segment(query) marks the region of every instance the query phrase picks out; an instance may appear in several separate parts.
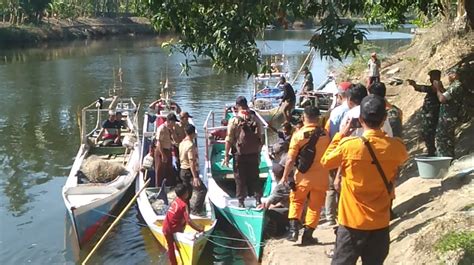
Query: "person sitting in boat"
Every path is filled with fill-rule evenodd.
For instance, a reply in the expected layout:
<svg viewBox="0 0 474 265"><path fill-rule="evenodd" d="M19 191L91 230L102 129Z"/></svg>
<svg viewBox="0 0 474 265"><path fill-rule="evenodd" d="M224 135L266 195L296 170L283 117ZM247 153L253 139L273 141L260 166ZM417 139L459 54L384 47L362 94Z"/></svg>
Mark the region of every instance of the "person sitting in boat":
<svg viewBox="0 0 474 265"><path fill-rule="evenodd" d="M278 136L280 141L288 142L292 139L291 138L293 131L293 127L291 124L291 123L286 122L282 125L282 129L277 132Z"/></svg>
<svg viewBox="0 0 474 265"><path fill-rule="evenodd" d="M239 203L239 207L245 207L244 202L247 195L254 193L257 205L261 205L262 189L259 179L259 173L260 153L263 145L262 136L262 125L255 113L249 109L246 98L240 95L236 100L236 106L238 110L237 115L229 120L229 124L227 128L227 135L225 141L225 157L223 163L224 166L229 166L230 155L229 154L232 150L234 178L236 185L236 193Z"/></svg>
<svg viewBox="0 0 474 265"><path fill-rule="evenodd" d="M186 224L190 225L193 229L199 232L203 232L205 227L192 221L189 215L188 204L192 194L192 191L190 186L183 184L178 184L175 189L176 198L171 204L167 212L165 219L163 223L163 233L166 239L167 243L168 252L168 257L172 265L178 264L176 259L175 252L176 245L174 239L174 233L183 232L185 228Z"/></svg>
<svg viewBox="0 0 474 265"><path fill-rule="evenodd" d="M271 63L271 73L279 73L280 71L280 70L277 65L276 63Z"/></svg>
<svg viewBox="0 0 474 265"><path fill-rule="evenodd" d="M167 185L172 186L176 186L176 177L173 170L172 163L172 154L171 150L173 146L175 132L174 131L175 125L178 120L174 113L169 113L166 118L166 121L158 127L155 137L156 143L154 154L155 159L155 183L156 187L160 186L164 178L168 179L167 180Z"/></svg>
<svg viewBox="0 0 474 265"><path fill-rule="evenodd" d="M118 112L120 111L116 112L116 119L120 124L121 129L126 129L128 128L127 124L125 120L122 120L122 112Z"/></svg>
<svg viewBox="0 0 474 265"><path fill-rule="evenodd" d="M291 114L293 109L294 109L296 101L296 96L293 88L291 84L287 83L285 77L281 76L280 79L279 85L283 87L283 95L278 98L282 100L281 101L280 106L283 106L283 113L285 117L286 122L290 123L291 119Z"/></svg>
<svg viewBox="0 0 474 265"><path fill-rule="evenodd" d="M117 145L121 145L120 130L121 132L121 124L117 119L115 110L109 110L109 118L102 123L102 127L97 137L96 138L95 143L98 144L100 140L103 140L102 145L105 146Z"/></svg>
<svg viewBox="0 0 474 265"><path fill-rule="evenodd" d="M225 140L227 133L227 129L225 128L221 128L223 129L216 129L212 131L211 131L210 135L212 139L217 140ZM228 124L228 123L227 119L222 119L220 123L221 126L227 126Z"/></svg>

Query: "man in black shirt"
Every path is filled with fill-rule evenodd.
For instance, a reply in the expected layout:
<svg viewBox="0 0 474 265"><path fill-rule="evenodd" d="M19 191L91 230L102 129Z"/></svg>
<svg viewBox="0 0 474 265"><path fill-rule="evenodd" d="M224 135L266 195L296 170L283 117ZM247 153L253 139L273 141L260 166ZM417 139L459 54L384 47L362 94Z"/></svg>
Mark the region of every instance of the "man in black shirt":
<svg viewBox="0 0 474 265"><path fill-rule="evenodd" d="M102 138L103 140L102 146L117 145L121 145L121 137L120 133L121 129L121 124L116 118L116 112L113 110L109 110L109 118L103 122L102 127L96 139L96 145Z"/></svg>
<svg viewBox="0 0 474 265"><path fill-rule="evenodd" d="M284 105L283 106L283 113L285 117L286 122L290 122L291 120L291 114L296 102L296 96L293 87L288 83L286 81L285 77L281 77L280 80L279 85L284 87L283 88L283 95L280 97L281 101L280 106Z"/></svg>
<svg viewBox="0 0 474 265"><path fill-rule="evenodd" d="M413 86L416 91L421 92L426 94L422 108L422 115L421 119L422 127L421 135L426 146L428 156L435 156L436 151L435 140L436 130L438 122L440 103L437 96L436 90L433 86L433 82L439 81L440 83L441 71L437 70L432 70L428 72L430 79L431 85L419 85L413 80L408 79L407 81L409 85Z"/></svg>

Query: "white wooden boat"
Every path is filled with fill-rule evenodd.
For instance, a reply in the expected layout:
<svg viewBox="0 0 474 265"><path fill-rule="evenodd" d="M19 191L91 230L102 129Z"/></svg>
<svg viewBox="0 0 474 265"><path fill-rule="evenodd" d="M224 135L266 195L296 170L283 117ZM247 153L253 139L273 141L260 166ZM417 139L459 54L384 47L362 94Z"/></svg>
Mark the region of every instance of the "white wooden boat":
<svg viewBox="0 0 474 265"><path fill-rule="evenodd" d="M80 249L95 236L97 231L108 218L110 213L114 210L136 177L140 167L140 142L138 136L138 126L137 107L133 99L123 99L115 96L107 99L102 98L82 110L81 144L65 184L62 189L62 196L77 239ZM94 143L99 130L102 118L106 116L109 110L121 111L123 116L122 120L126 123L128 129L121 131L122 142L129 142L128 146L101 146ZM93 155L100 160L123 165L126 171L108 183L88 183L82 173L81 167L88 157ZM87 124L96 126L87 134ZM137 141L128 141L134 139Z"/></svg>

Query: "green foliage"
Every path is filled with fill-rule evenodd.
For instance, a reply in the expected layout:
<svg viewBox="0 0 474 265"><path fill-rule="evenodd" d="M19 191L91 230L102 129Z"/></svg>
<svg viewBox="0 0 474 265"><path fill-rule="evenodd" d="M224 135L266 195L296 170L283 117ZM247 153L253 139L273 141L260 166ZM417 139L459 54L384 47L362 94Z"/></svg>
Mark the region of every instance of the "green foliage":
<svg viewBox="0 0 474 265"><path fill-rule="evenodd" d="M180 0L142 0L146 7L152 14L152 22L157 30L172 30L180 35L181 41L172 45L174 52L179 52L187 56L184 64L186 73L189 69L189 63L200 56L209 56L217 69L229 72L246 72L249 76L263 70L258 68L261 62L261 55L256 45L255 39L264 29L266 25L271 24L275 21L284 23L288 17L303 19L318 18L321 25L308 43L319 51L321 57L331 57L340 60L349 55L358 53L359 47L363 42L367 33L364 29L357 28L354 21L342 18L349 15L362 15L371 23L382 23L386 29L395 30L400 24L406 22L405 13L409 10L420 10L424 13L436 14L440 9L439 0L384 0L380 1L364 0L334 0L330 1L310 0L262 0L258 1L250 0L232 1L212 0L202 1Z"/></svg>
<svg viewBox="0 0 474 265"><path fill-rule="evenodd" d="M452 251L460 249L464 250L464 260L468 259L469 260L474 260L474 231L464 231L462 232L451 232L446 235L435 244L435 249L443 254L449 251Z"/></svg>

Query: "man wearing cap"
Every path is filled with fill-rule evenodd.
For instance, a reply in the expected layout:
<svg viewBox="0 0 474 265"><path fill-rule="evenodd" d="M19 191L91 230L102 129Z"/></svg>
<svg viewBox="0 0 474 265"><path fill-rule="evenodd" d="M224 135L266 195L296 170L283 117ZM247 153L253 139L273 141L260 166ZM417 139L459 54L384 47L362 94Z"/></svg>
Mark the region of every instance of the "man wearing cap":
<svg viewBox="0 0 474 265"><path fill-rule="evenodd" d="M432 70L428 72L429 78L431 85L421 85L417 84L414 80L409 79L407 80L408 84L412 86L415 90L419 92L426 93L423 104L422 108L421 119L421 136L424 142L427 149L427 156L435 156L436 152L435 138L437 125L438 121L440 102L437 96L437 90L434 88L433 83L440 82L441 75L441 71L437 70Z"/></svg>
<svg viewBox="0 0 474 265"><path fill-rule="evenodd" d="M263 144L262 138L262 126L255 113L249 109L246 98L240 95L236 100L237 115L229 120L225 142L225 156L223 164L229 166L229 154L231 151L233 158L233 165L234 177L236 185L236 196L239 202L239 207L244 207L244 202L247 195L253 193L257 202L257 206L261 204L262 188L259 182L260 151ZM255 127L251 128L252 134L242 132L244 124L254 123ZM245 134L250 138L243 139Z"/></svg>
<svg viewBox="0 0 474 265"><path fill-rule="evenodd" d="M314 230L318 225L321 209L324 204L326 191L328 187L328 170L323 168L320 162L322 156L330 141L327 133L319 123L320 112L318 108L314 106L305 106L303 113L303 120L304 126L292 135L286 163L283 175L279 183L287 183L290 173L293 169L299 153L303 147L307 144L313 134L316 134L317 139L316 146L316 153L313 161L310 167L305 173L301 172L297 169L294 176L295 182L295 187L290 194L290 202L288 218L290 223L290 232L287 239L294 242L298 241L299 231L299 221L303 212L305 203L307 202L307 210L304 225L304 231L301 242L302 245L311 245L317 243L317 239L312 236Z"/></svg>
<svg viewBox="0 0 474 265"><path fill-rule="evenodd" d="M166 121L160 125L157 129L155 137L155 155L154 153L155 161L155 183L156 187L161 186L163 179L167 178L166 179L166 186L176 186L176 178L172 166L172 155L171 151L174 142L173 138L175 133L174 130L176 122L178 121L176 115L173 113L169 113L166 118Z"/></svg>
<svg viewBox="0 0 474 265"><path fill-rule="evenodd" d="M374 82L380 82L380 73L381 63L379 59L378 60L377 55L374 51L371 55L371 57L368 62L368 86L369 86Z"/></svg>
<svg viewBox="0 0 474 265"><path fill-rule="evenodd" d="M443 88L441 82L434 82L433 86L436 90L437 96L440 102L439 118L436 131L436 138L437 152L438 156L454 157L455 153L455 131L463 102L463 97L466 96L459 78L460 68L454 67L447 71L448 75L449 85L445 92L443 92Z"/></svg>
<svg viewBox="0 0 474 265"><path fill-rule="evenodd" d="M116 112L113 110L109 110L109 118L102 123L102 127L95 141L96 145L102 138L103 142L102 145L104 146L117 145L121 145L120 130L121 132L121 123L117 120L116 116Z"/></svg>
<svg viewBox="0 0 474 265"><path fill-rule="evenodd" d="M331 141L334 136L339 130L340 124L347 111L349 110L348 99L348 92L353 83L349 82L342 82L338 84L338 92L337 97L340 105L336 107L331 111L330 116L326 125L326 129L328 132ZM331 226L336 224L335 219L336 221L337 192L334 186L334 181L338 170L331 170L329 173L329 187L326 193L325 210L325 214L327 225Z"/></svg>
<svg viewBox="0 0 474 265"><path fill-rule="evenodd" d="M186 127L189 123L189 118L192 118L192 116L187 112L184 111L180 113L180 121L176 123L175 127L176 143L178 144L186 137L185 130Z"/></svg>
<svg viewBox="0 0 474 265"><path fill-rule="evenodd" d="M385 102L383 98L375 95L369 95L362 100L361 107L361 112L359 120L364 130L363 137L349 137L353 129L349 123L339 132L335 135L330 145L325 152L321 160L322 165L329 170L341 166L342 174L342 181L338 212L338 225L335 248L332 265L345 264L355 264L360 256L363 264L382 264L388 254L390 241L389 233L390 205L393 192L393 182L401 165L409 158L404 143L398 138L388 137L381 129L383 123L386 118ZM385 177L379 171L372 157L367 144L371 147ZM383 178L387 180L387 186Z"/></svg>
<svg viewBox="0 0 474 265"><path fill-rule="evenodd" d="M283 86L283 95L280 97L281 101L280 106L283 105L283 113L285 117L286 122L290 123L291 119L291 114L296 102L296 98L294 90L291 84L287 83L285 77L280 77L280 82L279 84Z"/></svg>

